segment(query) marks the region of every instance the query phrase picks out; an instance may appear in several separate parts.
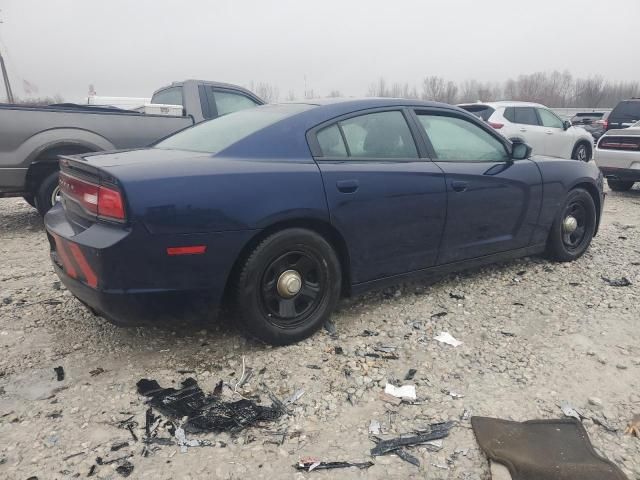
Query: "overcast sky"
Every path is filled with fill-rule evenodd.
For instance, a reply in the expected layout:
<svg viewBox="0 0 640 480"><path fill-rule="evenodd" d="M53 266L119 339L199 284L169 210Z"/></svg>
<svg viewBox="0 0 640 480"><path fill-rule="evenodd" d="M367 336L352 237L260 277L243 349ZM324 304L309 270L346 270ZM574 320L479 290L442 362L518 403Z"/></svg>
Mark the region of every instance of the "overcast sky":
<svg viewBox="0 0 640 480"><path fill-rule="evenodd" d="M0 48L8 65L15 95L24 96L23 79L38 87L40 95L60 94L68 101L80 101L92 83L100 96L150 96L155 89L177 79L194 78L222 81L248 86L253 82L268 82L277 86L282 100L291 89L300 98L306 85L319 97L336 88L346 95L362 96L378 78L418 85L424 76L437 75L453 80L501 81L525 73L567 69L577 76L600 74L611 80L640 80L640 64L637 60L640 31L640 0L366 0L0 0Z"/></svg>

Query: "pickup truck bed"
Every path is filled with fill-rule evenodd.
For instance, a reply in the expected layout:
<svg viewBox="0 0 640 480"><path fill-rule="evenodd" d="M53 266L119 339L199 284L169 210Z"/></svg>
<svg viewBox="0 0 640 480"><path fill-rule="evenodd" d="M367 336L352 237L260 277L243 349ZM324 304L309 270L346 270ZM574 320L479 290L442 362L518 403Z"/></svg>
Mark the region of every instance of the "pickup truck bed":
<svg viewBox="0 0 640 480"><path fill-rule="evenodd" d="M262 100L243 88L233 85L191 80L176 82L155 92L152 103L169 103L183 106L184 116L152 115L114 108L67 104L40 107L0 104L0 197L22 196L43 214L55 203L58 193L57 180L58 156L99 151L145 147L156 141L191 125L234 110L262 104Z"/></svg>

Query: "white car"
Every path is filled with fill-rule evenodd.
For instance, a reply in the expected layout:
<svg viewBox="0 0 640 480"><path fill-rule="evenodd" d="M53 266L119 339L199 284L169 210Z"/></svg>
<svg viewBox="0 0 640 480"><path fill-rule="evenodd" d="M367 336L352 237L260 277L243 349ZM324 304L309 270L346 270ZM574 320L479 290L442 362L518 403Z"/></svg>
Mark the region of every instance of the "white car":
<svg viewBox="0 0 640 480"><path fill-rule="evenodd" d="M610 188L615 191L626 191L632 188L635 182L640 182L640 121L629 128L608 130L598 141L595 154L595 161L605 177Z"/></svg>
<svg viewBox="0 0 640 480"><path fill-rule="evenodd" d="M458 105L463 109L481 118L507 138L523 141L532 147L533 153L547 156L588 161L592 158L592 148L594 141L592 135L583 128L574 126L568 121L564 121L548 108L543 105L534 103L509 101L501 101Z"/></svg>

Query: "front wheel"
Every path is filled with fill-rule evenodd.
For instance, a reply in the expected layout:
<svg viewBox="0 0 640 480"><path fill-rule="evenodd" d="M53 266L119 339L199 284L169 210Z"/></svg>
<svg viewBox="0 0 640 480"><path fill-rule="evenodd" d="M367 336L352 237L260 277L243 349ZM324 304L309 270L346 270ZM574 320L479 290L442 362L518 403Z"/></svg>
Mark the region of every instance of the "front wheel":
<svg viewBox="0 0 640 480"><path fill-rule="evenodd" d="M607 183L610 189L614 191L626 191L630 190L633 186L635 182L631 181L625 181L613 179L607 179Z"/></svg>
<svg viewBox="0 0 640 480"><path fill-rule="evenodd" d="M547 252L551 258L563 262L572 261L582 256L589 246L595 232L597 220L595 204L590 194L585 189L577 188L570 191L551 228L547 244Z"/></svg>
<svg viewBox="0 0 640 480"><path fill-rule="evenodd" d="M572 159L587 162L591 159L591 150L587 143L582 142L575 146L572 156Z"/></svg>
<svg viewBox="0 0 640 480"><path fill-rule="evenodd" d="M317 233L301 228L291 228L276 233L263 240L246 259L238 277L236 288L236 305L241 322L248 333L263 342L274 345L284 345L296 342L309 336L319 329L328 319L339 298L341 289L341 267L335 252L329 243Z"/></svg>

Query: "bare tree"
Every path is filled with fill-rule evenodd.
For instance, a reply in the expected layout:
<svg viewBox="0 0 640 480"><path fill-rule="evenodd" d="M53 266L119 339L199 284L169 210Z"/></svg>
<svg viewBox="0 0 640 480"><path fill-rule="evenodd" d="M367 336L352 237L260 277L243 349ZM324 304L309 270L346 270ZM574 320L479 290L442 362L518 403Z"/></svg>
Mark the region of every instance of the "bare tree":
<svg viewBox="0 0 640 480"><path fill-rule="evenodd" d="M295 101L296 99L295 93L293 90L289 90L285 99L287 101Z"/></svg>
<svg viewBox="0 0 640 480"><path fill-rule="evenodd" d="M341 97L343 96L341 92L339 90L335 89L329 92L328 97L333 98Z"/></svg>
<svg viewBox="0 0 640 480"><path fill-rule="evenodd" d="M273 103L278 101L279 97L279 91L278 87L268 83L264 82L260 82L255 85L252 81L250 90L251 90L255 93L267 103Z"/></svg>

